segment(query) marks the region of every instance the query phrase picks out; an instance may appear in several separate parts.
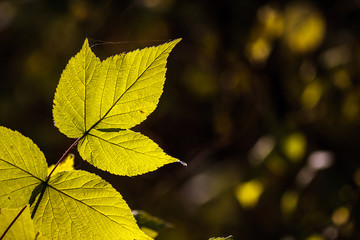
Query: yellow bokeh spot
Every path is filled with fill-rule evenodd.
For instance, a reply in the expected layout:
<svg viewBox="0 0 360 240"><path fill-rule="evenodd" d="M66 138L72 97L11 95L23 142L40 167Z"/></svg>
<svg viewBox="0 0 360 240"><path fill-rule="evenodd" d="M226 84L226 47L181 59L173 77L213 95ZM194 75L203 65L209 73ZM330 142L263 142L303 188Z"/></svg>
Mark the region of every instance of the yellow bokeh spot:
<svg viewBox="0 0 360 240"><path fill-rule="evenodd" d="M289 6L286 10L285 17L285 21L286 25L285 27L284 38L290 50L295 53L306 53L311 51L315 49L322 41L325 34L325 22L322 16L315 10L311 7L303 4L304 5L295 5Z"/></svg>
<svg viewBox="0 0 360 240"><path fill-rule="evenodd" d="M308 240L324 240L324 237L321 235L317 234L313 234L307 238L305 239Z"/></svg>
<svg viewBox="0 0 360 240"><path fill-rule="evenodd" d="M239 185L238 186L235 191L235 194L240 204L245 208L252 208L256 206L261 195L264 189L263 185L260 181L256 180L252 180L247 182L246 182Z"/></svg>
<svg viewBox="0 0 360 240"><path fill-rule="evenodd" d="M339 207L333 212L332 216L332 220L335 225L342 225L348 222L350 216L350 212L348 208L344 207Z"/></svg>
<svg viewBox="0 0 360 240"><path fill-rule="evenodd" d="M286 214L290 214L294 212L298 204L299 193L293 191L289 191L284 193L281 199L281 208L282 212Z"/></svg>
<svg viewBox="0 0 360 240"><path fill-rule="evenodd" d="M279 11L274 8L270 6L267 5L263 7L258 11L258 18L259 20L262 24L264 28L264 33L267 37L271 38L275 38L281 36L284 30L284 20L282 15Z"/></svg>
<svg viewBox="0 0 360 240"><path fill-rule="evenodd" d="M262 37L259 37L252 41L250 41L247 45L246 50L246 54L249 60L254 63L264 63L267 59L268 58L271 51L272 46L271 45L267 39Z"/></svg>
<svg viewBox="0 0 360 240"><path fill-rule="evenodd" d="M321 84L319 82L315 81L310 83L309 83L304 90L302 96L301 95L301 100L302 106L306 109L311 109L315 107L318 103L320 99L323 94L323 88Z"/></svg>
<svg viewBox="0 0 360 240"><path fill-rule="evenodd" d="M291 161L296 162L300 161L304 156L306 149L307 142L305 137L303 133L297 132L299 133L294 133L287 136L283 142L282 149L284 153Z"/></svg>

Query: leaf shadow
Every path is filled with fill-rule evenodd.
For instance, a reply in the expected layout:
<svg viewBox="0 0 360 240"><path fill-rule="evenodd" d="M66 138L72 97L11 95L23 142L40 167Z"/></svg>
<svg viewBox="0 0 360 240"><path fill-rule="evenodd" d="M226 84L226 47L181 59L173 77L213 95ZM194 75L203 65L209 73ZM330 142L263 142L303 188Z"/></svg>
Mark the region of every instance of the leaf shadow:
<svg viewBox="0 0 360 240"><path fill-rule="evenodd" d="M97 129L98 131L105 132L118 132L126 130L127 129L117 128L105 128L101 129Z"/></svg>
<svg viewBox="0 0 360 240"><path fill-rule="evenodd" d="M30 198L29 203L31 206L35 201L36 197L40 194L40 195L35 205L34 209L32 213L31 218L34 218L35 214L40 203L42 199L46 189L47 185L48 185L47 182L43 182L37 186L33 191Z"/></svg>

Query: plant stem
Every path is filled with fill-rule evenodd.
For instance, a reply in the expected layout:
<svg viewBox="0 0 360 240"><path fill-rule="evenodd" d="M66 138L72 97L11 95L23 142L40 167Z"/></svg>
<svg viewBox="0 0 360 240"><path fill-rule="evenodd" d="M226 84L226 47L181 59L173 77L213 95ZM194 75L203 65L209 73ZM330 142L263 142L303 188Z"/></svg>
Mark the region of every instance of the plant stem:
<svg viewBox="0 0 360 240"><path fill-rule="evenodd" d="M52 170L49 174L46 179L46 183L47 182L54 171L58 166L65 158L74 146L76 146L76 145L82 138L83 137L79 137L65 152L62 156L58 161Z"/></svg>
<svg viewBox="0 0 360 240"><path fill-rule="evenodd" d="M3 239L6 234L10 229L15 222L20 216L27 206L24 206L13 220L1 236L0 239L0 240Z"/></svg>

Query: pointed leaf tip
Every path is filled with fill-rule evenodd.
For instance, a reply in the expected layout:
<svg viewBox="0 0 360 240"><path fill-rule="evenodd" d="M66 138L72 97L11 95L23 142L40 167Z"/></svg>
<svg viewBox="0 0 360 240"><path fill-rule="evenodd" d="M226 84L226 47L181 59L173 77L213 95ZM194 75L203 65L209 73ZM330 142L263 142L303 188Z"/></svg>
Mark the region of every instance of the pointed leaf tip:
<svg viewBox="0 0 360 240"><path fill-rule="evenodd" d="M60 131L69 137L74 138L83 137L78 146L79 154L86 160L97 167L115 174L131 176L142 174L156 169L166 164L179 161L167 155L154 143L150 140L137 134L130 134L128 130L145 120L156 108L163 90L165 79L167 59L174 46L182 40L179 38L161 45L121 54L110 57L103 61L99 60L91 50L86 39L82 48L78 54L70 60L62 75L55 95L53 113L55 122Z"/></svg>
<svg viewBox="0 0 360 240"><path fill-rule="evenodd" d="M85 47L89 47L89 45L88 38L85 38L83 45L83 49Z"/></svg>
<svg viewBox="0 0 360 240"><path fill-rule="evenodd" d="M184 162L180 160L176 161L178 162L182 165L186 167L187 167L187 163Z"/></svg>
<svg viewBox="0 0 360 240"><path fill-rule="evenodd" d="M129 130L125 130L117 132L101 132L94 129L85 137L79 142L78 149L81 156L95 166L101 169L117 175L134 176L153 171L166 164L167 164L179 161L163 152L163 151L157 144L147 137L139 133Z"/></svg>

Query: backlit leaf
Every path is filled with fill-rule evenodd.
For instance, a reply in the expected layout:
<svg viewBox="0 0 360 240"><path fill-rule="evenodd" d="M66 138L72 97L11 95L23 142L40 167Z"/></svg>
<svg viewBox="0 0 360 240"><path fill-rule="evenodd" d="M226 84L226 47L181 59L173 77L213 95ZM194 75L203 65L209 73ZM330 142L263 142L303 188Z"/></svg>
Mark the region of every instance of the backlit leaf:
<svg viewBox="0 0 360 240"><path fill-rule="evenodd" d="M0 208L13 208L22 207L29 203L32 194L36 187L40 185L45 180L47 171L47 166L45 158L43 154L35 144L30 139L25 137L19 133L11 130L4 127L0 127L0 204Z"/></svg>
<svg viewBox="0 0 360 240"><path fill-rule="evenodd" d="M77 138L82 136L86 131L85 126L86 110L85 105L89 92L87 86L90 81L98 78L98 69L100 68L101 62L90 49L87 40L86 40L80 52L72 58L69 61L61 76L55 95L53 110L53 116L56 125L62 133L71 138Z"/></svg>
<svg viewBox="0 0 360 240"><path fill-rule="evenodd" d="M11 225L9 230L5 234L3 240L19 240L17 239L26 240L34 240L36 234L34 224L31 218L29 208L28 206L21 212L22 209L23 208L7 209L0 209L0 236L2 236L8 227ZM22 213L19 216L12 225L11 224L16 217L20 212Z"/></svg>
<svg viewBox="0 0 360 240"><path fill-rule="evenodd" d="M158 145L144 135L129 130L125 130L117 132L101 132L94 129L80 141L78 149L81 156L95 166L101 169L106 170L114 174L132 176L155 170L165 164L177 161L177 160L165 154Z"/></svg>
<svg viewBox="0 0 360 240"><path fill-rule="evenodd" d="M86 103L86 131L93 128L100 129L128 129L142 122L156 107L162 92L165 79L166 65L166 60L170 52L173 48L180 40L179 39L156 47L148 48L114 56L107 59L101 63L99 78L96 80L90 81L88 86L89 92Z"/></svg>
<svg viewBox="0 0 360 240"><path fill-rule="evenodd" d="M151 239L140 230L128 206L119 193L109 184L96 175L83 171L74 171L69 171L59 172L52 177L43 193L38 196L35 202L40 201L38 205L34 205L32 210L36 209L34 220L35 224L45 236L54 239L118 239L125 240L134 239L138 240L143 239Z"/></svg>
<svg viewBox="0 0 360 240"><path fill-rule="evenodd" d="M44 155L31 140L16 132L0 126L0 200L1 208L17 208L29 204L36 228L46 237L52 239L151 239L140 230L129 208L118 192L109 184L96 175L81 171L70 170L56 173L47 181L46 176L48 171ZM14 239L25 239L20 237Z"/></svg>
<svg viewBox="0 0 360 240"><path fill-rule="evenodd" d="M141 135L126 130L142 122L156 107L162 92L165 79L166 65L168 55L180 39L172 41L158 46L112 56L101 62L91 50L86 40L80 52L70 60L62 75L55 95L53 111L55 124L61 132L69 137L78 138L83 138L79 143L78 148L82 157L97 167L115 174L132 176L152 171L166 164L178 161L177 159L168 156L154 143L149 139Z"/></svg>

